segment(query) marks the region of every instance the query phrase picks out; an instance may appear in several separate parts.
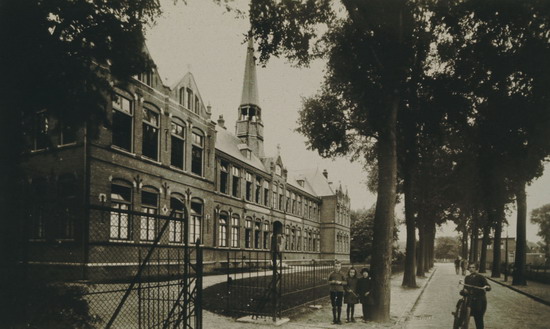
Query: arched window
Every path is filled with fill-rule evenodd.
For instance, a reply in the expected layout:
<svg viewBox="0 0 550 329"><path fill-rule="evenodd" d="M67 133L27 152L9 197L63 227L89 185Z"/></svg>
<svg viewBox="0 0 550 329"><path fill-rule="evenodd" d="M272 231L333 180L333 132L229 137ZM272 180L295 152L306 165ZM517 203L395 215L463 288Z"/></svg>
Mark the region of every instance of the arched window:
<svg viewBox="0 0 550 329"><path fill-rule="evenodd" d="M290 249L292 250L296 250L296 232L295 228L292 228L291 231L291 238Z"/></svg>
<svg viewBox="0 0 550 329"><path fill-rule="evenodd" d="M291 250L289 249L290 243L290 228L291 227L287 226L285 228L285 250Z"/></svg>
<svg viewBox="0 0 550 329"><path fill-rule="evenodd" d="M316 233L316 251L319 252L320 250L320 235L318 231Z"/></svg>
<svg viewBox="0 0 550 329"><path fill-rule="evenodd" d="M170 202L170 206L174 220L170 220L169 227L169 243L183 243L183 238L185 218L184 203L180 199L175 197L171 197Z"/></svg>
<svg viewBox="0 0 550 329"><path fill-rule="evenodd" d="M188 110L193 111L193 92L191 89L187 88L186 89L186 97L187 103L186 101L187 108Z"/></svg>
<svg viewBox="0 0 550 329"><path fill-rule="evenodd" d="M194 197L191 201L191 217L189 223L189 243L195 243L199 238L202 244L202 234L201 236L202 228L202 224L204 213L204 208L203 201Z"/></svg>
<svg viewBox="0 0 550 329"><path fill-rule="evenodd" d="M281 176L282 172L282 169L280 165L278 163L275 167L275 173L280 176Z"/></svg>
<svg viewBox="0 0 550 329"><path fill-rule="evenodd" d="M231 225L230 242L230 246L233 247L239 247L239 216L237 215L233 215L231 219Z"/></svg>
<svg viewBox="0 0 550 329"><path fill-rule="evenodd" d="M131 184L123 181L114 181L111 185L111 192L110 197L112 210L110 213L110 239L115 239L128 240L131 236L131 223L128 211L132 209L132 191Z"/></svg>
<svg viewBox="0 0 550 329"><path fill-rule="evenodd" d="M269 239L270 229L270 225L268 221L265 221L263 225L263 249L268 249L269 247Z"/></svg>
<svg viewBox="0 0 550 329"><path fill-rule="evenodd" d="M279 187L279 210L284 210L285 205L284 202L284 186L281 184Z"/></svg>
<svg viewBox="0 0 550 329"><path fill-rule="evenodd" d="M218 246L221 247L227 247L227 235L228 217L227 213L223 212L219 214L218 229Z"/></svg>
<svg viewBox="0 0 550 329"><path fill-rule="evenodd" d="M140 241L154 241L156 237L156 224L157 220L155 216L158 212L158 192L151 188L147 188L142 190L141 195L141 212L145 214L141 216L140 225Z"/></svg>
<svg viewBox="0 0 550 329"><path fill-rule="evenodd" d="M261 195L262 181L261 177L257 176L255 179L255 199L254 201L258 204L262 203L261 202Z"/></svg>
<svg viewBox="0 0 550 329"><path fill-rule="evenodd" d="M202 176L203 174L204 140L204 135L198 130L194 130L192 134L192 173Z"/></svg>
<svg viewBox="0 0 550 329"><path fill-rule="evenodd" d="M259 220L255 222L254 231L254 248L256 249L260 249L261 247L261 240L260 242L261 236L261 220L260 222Z"/></svg>
<svg viewBox="0 0 550 329"><path fill-rule="evenodd" d="M179 104L183 106L185 105L185 87L180 87L179 90L178 94L179 98Z"/></svg>
<svg viewBox="0 0 550 329"><path fill-rule="evenodd" d="M291 205L290 191L288 190L286 190L286 203L285 208L286 212L290 212L293 210L291 209L292 203Z"/></svg>
<svg viewBox="0 0 550 329"><path fill-rule="evenodd" d="M194 111L196 114L200 114L200 103L199 99L197 95L195 95L195 98Z"/></svg>
<svg viewBox="0 0 550 329"><path fill-rule="evenodd" d="M144 104L142 111L143 111L142 136L142 154L147 157L154 160L158 160L159 142L159 132L160 126L159 115L159 111L150 104Z"/></svg>
<svg viewBox="0 0 550 329"><path fill-rule="evenodd" d="M296 250L300 251L301 249L302 251L302 232L301 228L298 228L297 231L297 243Z"/></svg>
<svg viewBox="0 0 550 329"><path fill-rule="evenodd" d="M133 119L134 112L133 103L130 97L123 96L119 94L114 94L112 101L112 145L116 146L132 153L132 141Z"/></svg>
<svg viewBox="0 0 550 329"><path fill-rule="evenodd" d="M252 246L252 219L249 217L247 217L245 223L245 248L251 248Z"/></svg>
<svg viewBox="0 0 550 329"><path fill-rule="evenodd" d="M171 121L171 165L180 169L184 169L185 149L185 126L183 122L178 120Z"/></svg>
<svg viewBox="0 0 550 329"><path fill-rule="evenodd" d="M273 197L272 206L273 208L277 208L278 190L277 192L278 186L275 182L273 185L272 199Z"/></svg>
<svg viewBox="0 0 550 329"><path fill-rule="evenodd" d="M265 206L269 206L269 182L264 180L263 184L263 188L264 192L263 202Z"/></svg>

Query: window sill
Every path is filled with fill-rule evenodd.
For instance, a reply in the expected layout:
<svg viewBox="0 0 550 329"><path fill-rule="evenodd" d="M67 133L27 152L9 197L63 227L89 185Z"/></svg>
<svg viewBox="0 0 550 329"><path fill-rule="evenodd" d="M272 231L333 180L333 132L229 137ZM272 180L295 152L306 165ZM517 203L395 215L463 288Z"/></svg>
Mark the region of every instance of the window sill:
<svg viewBox="0 0 550 329"><path fill-rule="evenodd" d="M133 244L136 243L132 240L116 239L110 238L109 241L111 243L129 244Z"/></svg>
<svg viewBox="0 0 550 329"><path fill-rule="evenodd" d="M77 144L77 142L70 142L72 143L62 144L58 145L57 148L59 149L68 148L74 146L78 145Z"/></svg>
<svg viewBox="0 0 550 329"><path fill-rule="evenodd" d="M121 153L135 158L138 156L134 153L125 149L119 147L115 145L112 145L110 146L112 150L116 151Z"/></svg>
<svg viewBox="0 0 550 329"><path fill-rule="evenodd" d="M53 240L58 243L66 243L75 242L75 239L73 238L62 238L58 239Z"/></svg>
<svg viewBox="0 0 550 329"><path fill-rule="evenodd" d="M143 155L141 155L140 158L141 159L143 160L151 163L154 164L161 166L162 164L162 163L156 160Z"/></svg>
<svg viewBox="0 0 550 329"><path fill-rule="evenodd" d="M35 154L42 153L48 151L48 148L45 148L41 149L34 149L30 150L30 154Z"/></svg>
<svg viewBox="0 0 550 329"><path fill-rule="evenodd" d="M184 169L171 165L169 165L169 168L172 170L183 173L187 173L188 172Z"/></svg>

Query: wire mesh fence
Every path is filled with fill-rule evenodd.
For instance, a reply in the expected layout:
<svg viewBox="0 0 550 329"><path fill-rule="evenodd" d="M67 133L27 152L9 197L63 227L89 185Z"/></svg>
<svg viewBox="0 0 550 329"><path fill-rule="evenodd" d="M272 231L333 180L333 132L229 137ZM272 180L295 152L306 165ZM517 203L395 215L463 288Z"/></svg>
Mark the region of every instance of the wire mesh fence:
<svg viewBox="0 0 550 329"><path fill-rule="evenodd" d="M135 212L122 209L111 209L97 208L90 211L89 261L89 266L87 276L94 284L89 287L89 292L86 297L92 309L97 311L106 328L200 328L200 294L202 278L202 254L198 244L190 245L185 216L162 216L144 212Z"/></svg>
<svg viewBox="0 0 550 329"><path fill-rule="evenodd" d="M82 237L73 241L44 240L30 248L25 263L33 267L34 273L41 272L50 284L78 287L82 295L77 297L87 304L86 310L97 328L202 328L201 298L202 286L202 250L199 246L200 240L190 244L186 216L172 212L168 215L160 215L146 211L137 212L129 210L124 207L110 208L93 206L81 212L88 219L78 231L82 233Z"/></svg>

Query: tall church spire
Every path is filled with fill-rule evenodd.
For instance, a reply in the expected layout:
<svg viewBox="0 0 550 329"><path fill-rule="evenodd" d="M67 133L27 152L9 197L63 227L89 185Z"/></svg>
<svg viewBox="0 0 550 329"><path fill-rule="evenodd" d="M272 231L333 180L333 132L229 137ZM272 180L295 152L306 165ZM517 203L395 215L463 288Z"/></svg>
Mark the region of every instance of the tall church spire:
<svg viewBox="0 0 550 329"><path fill-rule="evenodd" d="M260 158L264 157L263 142L263 125L261 117L261 109L259 105L259 101L256 72L256 66L254 54L253 37L249 36L244 72L243 87L241 102L238 111L238 117L236 125L236 135L243 143L247 144L251 151Z"/></svg>
<svg viewBox="0 0 550 329"><path fill-rule="evenodd" d="M245 64L245 69L243 83L243 87L241 101L240 105L254 105L259 107L259 100L257 83L256 70L256 66L254 52L253 39L250 35L248 43L246 59Z"/></svg>

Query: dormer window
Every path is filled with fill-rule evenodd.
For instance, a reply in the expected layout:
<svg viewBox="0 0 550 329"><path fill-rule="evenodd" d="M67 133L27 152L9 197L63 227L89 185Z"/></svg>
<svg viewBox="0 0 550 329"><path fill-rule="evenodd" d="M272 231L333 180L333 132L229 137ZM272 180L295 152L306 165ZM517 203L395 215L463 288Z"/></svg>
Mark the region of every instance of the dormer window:
<svg viewBox="0 0 550 329"><path fill-rule="evenodd" d="M193 93L191 89L187 88L186 90L187 102L187 109L191 111L193 111Z"/></svg>
<svg viewBox="0 0 550 329"><path fill-rule="evenodd" d="M300 179L301 180L297 180L297 183L300 185L298 186L304 187L304 180Z"/></svg>
<svg viewBox="0 0 550 329"><path fill-rule="evenodd" d="M196 114L200 114L200 103L199 99L197 95L195 95L195 105L193 110Z"/></svg>
<svg viewBox="0 0 550 329"><path fill-rule="evenodd" d="M147 85L152 86L153 79L153 75L151 71L149 71L147 72L141 73L137 75L137 79Z"/></svg>
<svg viewBox="0 0 550 329"><path fill-rule="evenodd" d="M281 166L277 164L275 167L275 173L280 176L281 176L282 172L282 170Z"/></svg>
<svg viewBox="0 0 550 329"><path fill-rule="evenodd" d="M183 87L182 86L179 90L179 104L183 106L185 106L185 97L186 89Z"/></svg>

